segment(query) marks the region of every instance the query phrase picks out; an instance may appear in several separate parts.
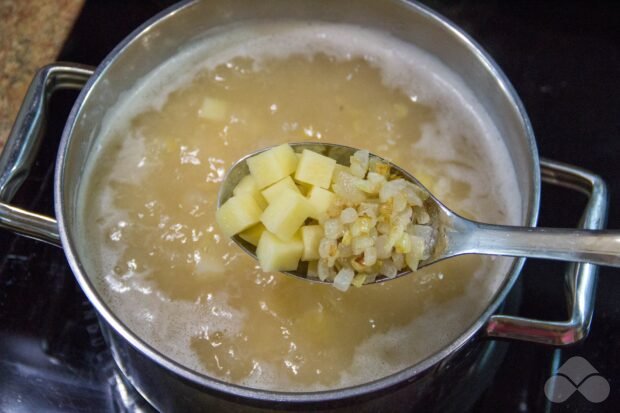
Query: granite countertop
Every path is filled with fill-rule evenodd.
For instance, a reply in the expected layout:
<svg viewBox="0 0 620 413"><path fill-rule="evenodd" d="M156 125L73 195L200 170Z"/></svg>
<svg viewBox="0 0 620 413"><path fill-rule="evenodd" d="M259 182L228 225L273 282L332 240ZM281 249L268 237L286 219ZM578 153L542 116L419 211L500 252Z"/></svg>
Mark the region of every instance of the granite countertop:
<svg viewBox="0 0 620 413"><path fill-rule="evenodd" d="M71 28L83 5L84 0L0 0L0 152L3 148L21 103L32 78L38 68L55 60Z"/></svg>

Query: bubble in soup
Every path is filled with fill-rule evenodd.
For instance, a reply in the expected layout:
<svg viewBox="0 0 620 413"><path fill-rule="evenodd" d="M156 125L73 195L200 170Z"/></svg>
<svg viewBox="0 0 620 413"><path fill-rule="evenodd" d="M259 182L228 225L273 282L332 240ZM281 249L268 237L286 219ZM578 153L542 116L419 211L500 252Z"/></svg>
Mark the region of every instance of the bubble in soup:
<svg viewBox="0 0 620 413"><path fill-rule="evenodd" d="M470 90L445 66L416 47L371 29L324 23L268 23L224 30L189 47L145 78L109 111L88 166L86 183L81 190L84 255L93 258L85 264L105 302L121 320L145 342L188 368L230 382L257 388L290 391L331 389L364 383L399 371L428 357L463 333L486 308L512 261L472 255L451 259L394 281L341 292L328 285L317 285L277 273L263 273L254 261L220 233L215 224L216 197L225 172L237 159L259 148L294 141L325 141L368 149L410 171L451 208L464 215L489 222L516 223L521 215L519 194L508 189L517 187L508 153L491 121Z"/></svg>

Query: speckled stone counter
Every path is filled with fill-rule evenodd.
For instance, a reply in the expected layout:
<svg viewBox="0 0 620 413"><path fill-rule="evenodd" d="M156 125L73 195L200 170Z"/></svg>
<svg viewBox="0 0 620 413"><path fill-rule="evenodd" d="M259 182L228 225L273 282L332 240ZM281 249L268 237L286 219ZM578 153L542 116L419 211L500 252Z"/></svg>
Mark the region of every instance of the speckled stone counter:
<svg viewBox="0 0 620 413"><path fill-rule="evenodd" d="M61 47L82 7L84 0L0 0L0 152L3 148L24 95L33 75L39 67L54 61Z"/></svg>

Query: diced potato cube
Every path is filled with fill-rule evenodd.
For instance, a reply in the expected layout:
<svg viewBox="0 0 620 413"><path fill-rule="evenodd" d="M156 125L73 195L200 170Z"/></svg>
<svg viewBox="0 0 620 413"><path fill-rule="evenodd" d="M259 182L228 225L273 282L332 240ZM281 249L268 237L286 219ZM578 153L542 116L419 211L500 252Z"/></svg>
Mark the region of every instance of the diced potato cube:
<svg viewBox="0 0 620 413"><path fill-rule="evenodd" d="M297 181L306 183L325 188L329 188L336 163L337 162L333 159L309 150L304 150L297 166L295 177Z"/></svg>
<svg viewBox="0 0 620 413"><path fill-rule="evenodd" d="M335 194L328 190L321 188L315 185L309 192L308 199L313 208L312 215L311 213L310 217L318 220L320 215L326 212L329 207L334 201L336 198Z"/></svg>
<svg viewBox="0 0 620 413"><path fill-rule="evenodd" d="M226 119L228 112L228 103L222 100L210 97L206 97L203 101L203 103L198 112L198 115L202 118L214 121L223 121Z"/></svg>
<svg viewBox="0 0 620 413"><path fill-rule="evenodd" d="M259 263L263 271L289 271L294 270L298 267L303 251L303 243L299 235L296 236L286 241L284 241L268 231L264 231L259 240L256 253Z"/></svg>
<svg viewBox="0 0 620 413"><path fill-rule="evenodd" d="M266 200L268 204L272 202L286 190L291 190L294 192L301 193L299 189L291 177L289 175L283 179L270 186L262 191L262 195Z"/></svg>
<svg viewBox="0 0 620 413"><path fill-rule="evenodd" d="M297 232L307 218L312 214L313 210L312 206L307 199L300 194L290 190L286 190L272 202L268 206L262 214L260 219L267 229L283 240L288 240Z"/></svg>
<svg viewBox="0 0 620 413"><path fill-rule="evenodd" d="M226 236L230 237L246 229L259 222L262 212L263 212L252 195L248 194L239 194L228 199L216 212L216 221L220 229Z"/></svg>
<svg viewBox="0 0 620 413"><path fill-rule="evenodd" d="M278 181L291 174L295 171L298 161L294 151L287 143L268 150L250 158L246 161L251 174L254 178L259 189L264 188Z"/></svg>
<svg viewBox="0 0 620 413"><path fill-rule="evenodd" d="M247 229L239 234L240 238L246 241L255 246L257 245L262 234L266 229L263 224L259 222L259 223Z"/></svg>
<svg viewBox="0 0 620 413"><path fill-rule="evenodd" d="M241 193L248 193L252 194L259 191L259 190L254 179L251 175L245 175L239 182L233 190L233 195L237 195Z"/></svg>
<svg viewBox="0 0 620 413"><path fill-rule="evenodd" d="M237 185L233 190L233 194L236 195L243 193L251 194L255 199L257 203L261 209L265 209L267 205L267 202L257 187L255 179L250 175L246 175Z"/></svg>
<svg viewBox="0 0 620 413"><path fill-rule="evenodd" d="M319 245L324 233L323 228L319 225L308 225L306 226L302 226L300 230L304 248L301 260L306 261L318 260L320 258L319 251Z"/></svg>

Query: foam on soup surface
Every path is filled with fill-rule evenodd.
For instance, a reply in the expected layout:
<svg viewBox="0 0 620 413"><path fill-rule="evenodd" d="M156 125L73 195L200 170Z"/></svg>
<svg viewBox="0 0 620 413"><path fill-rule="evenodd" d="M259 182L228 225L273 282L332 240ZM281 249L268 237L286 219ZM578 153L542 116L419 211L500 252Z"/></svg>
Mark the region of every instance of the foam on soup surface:
<svg viewBox="0 0 620 413"><path fill-rule="evenodd" d="M507 152L491 122L472 94L446 67L416 48L379 32L350 26L312 23L270 23L223 30L182 52L137 85L108 114L87 171L87 184L81 188L85 255L93 257L86 265L106 303L130 329L163 354L204 374L251 387L289 391L329 389L362 383L394 373L427 357L465 331L489 303L511 260L472 256L451 259L391 282L351 289L344 294L328 285L317 285L282 274L260 272L257 263L220 233L215 225L216 197L225 172L237 159L256 149L285 142L314 140L339 143L370 150L411 171L446 204L463 215L490 222L517 223L521 213L516 181Z"/></svg>

